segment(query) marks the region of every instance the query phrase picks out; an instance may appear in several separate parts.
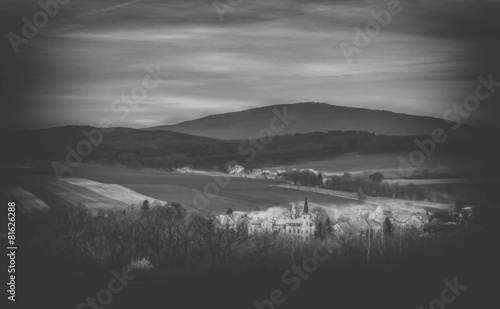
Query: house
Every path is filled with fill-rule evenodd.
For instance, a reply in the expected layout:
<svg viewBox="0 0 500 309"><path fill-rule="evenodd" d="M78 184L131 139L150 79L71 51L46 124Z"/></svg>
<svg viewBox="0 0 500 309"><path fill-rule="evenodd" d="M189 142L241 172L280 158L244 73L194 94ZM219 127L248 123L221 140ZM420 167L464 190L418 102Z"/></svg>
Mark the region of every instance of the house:
<svg viewBox="0 0 500 309"><path fill-rule="evenodd" d="M474 209L470 206L468 206L463 208L462 207L462 212L469 213L467 214L472 214L473 210Z"/></svg>
<svg viewBox="0 0 500 309"><path fill-rule="evenodd" d="M284 216L279 218L275 217L267 218L269 217L259 218L259 216L250 216L248 224L248 233L250 234L262 232L286 234L290 235L303 240L308 240L315 234L316 227L313 221L313 215L309 211L307 200L306 198L303 205L292 203L290 205L288 214L283 213ZM249 217L245 215L245 219Z"/></svg>
<svg viewBox="0 0 500 309"><path fill-rule="evenodd" d="M265 219L261 222L260 227L260 231L263 232L269 232L269 233L274 231L274 222L270 220L266 219Z"/></svg>
<svg viewBox="0 0 500 309"><path fill-rule="evenodd" d="M285 232L286 234L290 234L296 236L298 236L300 233L302 225L303 225L302 220L298 219L290 219L292 220L287 220L287 222L285 224Z"/></svg>
<svg viewBox="0 0 500 309"><path fill-rule="evenodd" d="M418 210L417 211L413 211L413 214L424 224L428 223L430 218L430 214L426 211L422 211Z"/></svg>
<svg viewBox="0 0 500 309"><path fill-rule="evenodd" d="M464 220L469 220L474 218L474 211L473 207L469 206L462 208L460 215L462 215L462 218L466 219Z"/></svg>
<svg viewBox="0 0 500 309"><path fill-rule="evenodd" d="M274 223L273 231L276 233L285 233L286 229L286 220L279 219L281 220L276 220Z"/></svg>
<svg viewBox="0 0 500 309"><path fill-rule="evenodd" d="M229 215L219 215L215 217L220 226L225 226L230 225L228 226L234 227L240 222L248 218L248 215L244 212L239 211L235 211Z"/></svg>
<svg viewBox="0 0 500 309"><path fill-rule="evenodd" d="M272 171L268 170L264 170L262 174L263 175L268 177L269 178L273 178L273 179L277 178L278 174L277 172Z"/></svg>
<svg viewBox="0 0 500 309"><path fill-rule="evenodd" d="M393 223L401 226L404 225L406 225L409 220L411 219L412 215L411 213L404 212L402 213L397 213L393 215L392 220Z"/></svg>
<svg viewBox="0 0 500 309"><path fill-rule="evenodd" d="M233 220L237 221L247 217L247 213L239 211L233 211L230 216L234 219Z"/></svg>
<svg viewBox="0 0 500 309"><path fill-rule="evenodd" d="M316 229L315 225L311 218L311 214L307 213L308 214L303 214L297 219L290 220L290 224L287 223L286 228L289 234L296 235L304 240L308 240L313 236ZM292 234L291 229L293 228L294 233Z"/></svg>
<svg viewBox="0 0 500 309"><path fill-rule="evenodd" d="M230 165L228 168L228 173L231 174L239 175L240 174L244 174L245 170L245 168L243 166L239 165Z"/></svg>
<svg viewBox="0 0 500 309"><path fill-rule="evenodd" d="M344 235L350 232L351 228L348 222L337 222L334 226L333 228L334 234L338 236L343 235Z"/></svg>
<svg viewBox="0 0 500 309"><path fill-rule="evenodd" d="M378 212L374 212L376 211L372 212L368 215L368 219L373 220L375 220L381 223L382 222L383 222L388 215L382 211Z"/></svg>
<svg viewBox="0 0 500 309"><path fill-rule="evenodd" d="M262 169L255 169L251 172L255 175L258 176L262 175L263 172Z"/></svg>
<svg viewBox="0 0 500 309"><path fill-rule="evenodd" d="M230 216L224 215L219 215L215 217L218 224L220 224L221 227L229 225L230 226L234 225L235 224L235 220Z"/></svg>
<svg viewBox="0 0 500 309"><path fill-rule="evenodd" d="M409 213L406 212L402 213L395 213L393 217L393 222L398 225L402 226L403 228L412 227L420 229L423 228L424 224L428 222L428 220L425 220L425 217L420 216L415 213Z"/></svg>
<svg viewBox="0 0 500 309"><path fill-rule="evenodd" d="M366 216L370 217L369 216L373 211L373 209L369 207L360 207L358 208L354 208L353 210L354 214L358 217Z"/></svg>
<svg viewBox="0 0 500 309"><path fill-rule="evenodd" d="M245 228L247 227L250 231L250 227L248 223L250 220L246 214L240 215L236 214L236 216L230 215L220 215L216 216L214 222L217 228L226 229L231 229L236 230L241 228Z"/></svg>
<svg viewBox="0 0 500 309"><path fill-rule="evenodd" d="M375 234L381 231L382 231L383 227L381 223L373 219L367 219L366 221L370 227L372 231L373 234Z"/></svg>
<svg viewBox="0 0 500 309"><path fill-rule="evenodd" d="M310 214L301 214L298 218L294 219L286 220L285 227L285 233L295 236L304 240L308 240L314 235L315 231L315 225Z"/></svg>
<svg viewBox="0 0 500 309"><path fill-rule="evenodd" d="M339 222L333 226L334 234L338 236L343 235L367 236L370 232L373 235L382 231L383 225L376 220L372 219L368 219L364 220L360 219L361 220L357 220L346 222Z"/></svg>
<svg viewBox="0 0 500 309"><path fill-rule="evenodd" d="M262 232L269 232L287 234L303 240L308 240L314 235L315 231L315 225L312 219L310 214L304 214L299 217L294 219L287 218L277 219L276 218L250 221L248 227L249 234L257 233Z"/></svg>
<svg viewBox="0 0 500 309"><path fill-rule="evenodd" d="M392 208L390 204L383 204L379 205L375 211L377 212L378 211L382 211L386 213L390 213L394 212L393 206Z"/></svg>
<svg viewBox="0 0 500 309"><path fill-rule="evenodd" d="M193 171L188 167L181 167L183 168L178 168L174 170L175 172L182 173L190 173Z"/></svg>
<svg viewBox="0 0 500 309"><path fill-rule="evenodd" d="M315 173L313 174L318 175L319 173L320 172L310 168L309 169L301 168L299 172L303 172L305 171Z"/></svg>
<svg viewBox="0 0 500 309"><path fill-rule="evenodd" d="M391 216L393 212L393 210L390 206L389 204L380 204L382 205L378 205L378 206L374 211L369 214L368 219L371 219L376 220L380 222L383 222L387 216Z"/></svg>
<svg viewBox="0 0 500 309"><path fill-rule="evenodd" d="M367 222L366 220L356 220L358 221L342 222L338 222L338 223L334 225L333 229L335 235L339 236L341 235L364 236L368 235L369 229L370 231L370 226Z"/></svg>
<svg viewBox="0 0 500 309"><path fill-rule="evenodd" d="M260 219L256 219L258 220L251 221L249 222L248 227L248 233L251 234L257 233L261 232L261 223L264 221Z"/></svg>

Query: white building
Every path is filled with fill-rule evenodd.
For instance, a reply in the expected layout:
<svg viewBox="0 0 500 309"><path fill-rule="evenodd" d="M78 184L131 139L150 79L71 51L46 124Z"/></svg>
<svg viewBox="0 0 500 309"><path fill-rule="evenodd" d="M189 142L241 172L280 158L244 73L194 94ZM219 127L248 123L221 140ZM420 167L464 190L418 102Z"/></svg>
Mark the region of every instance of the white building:
<svg viewBox="0 0 500 309"><path fill-rule="evenodd" d="M230 165L228 168L228 173L230 174L237 175L241 175L245 173L245 168L243 166L239 165Z"/></svg>
<svg viewBox="0 0 500 309"><path fill-rule="evenodd" d="M274 219L276 218L270 219L258 220L250 221L248 225L248 230L249 234L252 234L262 232L269 232L286 234L291 235L298 238L304 240L308 240L315 236L314 235L316 228L312 218L311 214L307 213L301 215L297 218L293 219L288 218Z"/></svg>

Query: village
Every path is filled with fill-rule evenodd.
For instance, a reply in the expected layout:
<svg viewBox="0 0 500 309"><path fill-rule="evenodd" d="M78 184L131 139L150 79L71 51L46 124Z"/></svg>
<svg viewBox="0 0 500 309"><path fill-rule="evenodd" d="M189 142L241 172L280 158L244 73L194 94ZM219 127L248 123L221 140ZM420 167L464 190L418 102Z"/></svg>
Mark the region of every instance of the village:
<svg viewBox="0 0 500 309"><path fill-rule="evenodd" d="M256 168L249 170L245 169L242 165L234 164L229 164L226 171L213 170L208 172L208 171L197 170L189 167L183 167L174 169L173 172L177 173L186 174L219 174L228 176L248 178L263 179L279 179L282 173L287 171L284 169L266 169Z"/></svg>
<svg viewBox="0 0 500 309"><path fill-rule="evenodd" d="M323 188L329 176L323 173L326 177L321 177L322 173L313 169L290 170L299 174L314 175L318 179L315 187L300 185L300 180L296 184L282 176L288 171L276 169L258 169L246 170L242 165L228 165L228 171L224 175L262 179L286 179L290 184L281 186L298 190L312 191L324 194L333 195L357 201L359 204L346 207L315 205L310 207L306 198L301 202L290 202L288 207L273 207L264 211L258 211L246 212L229 210L226 214L217 216L217 224L224 227L228 226L233 227L245 225L249 235L263 232L289 235L301 240L309 240L315 238L318 234L318 223L328 217L328 225L329 233L338 237L343 235L364 237L370 234L374 235L389 229L410 230L419 231L422 236L430 235L437 232L455 229L459 223L467 221L473 217L473 206L465 205L457 210L454 205L436 204L420 201L418 206L415 202L402 199L387 200L374 198L367 201L359 196L352 196L347 192L338 192ZM208 173L184 167L175 171L179 173ZM322 214L322 219L318 218L318 208Z"/></svg>
<svg viewBox="0 0 500 309"><path fill-rule="evenodd" d="M362 237L383 232L388 226L402 230L409 229L421 232L422 236L441 231L454 229L458 223L470 220L473 216L473 210L471 206L462 208L458 213L452 207L448 212L432 213L425 209L413 208L407 208L397 203L389 203L376 205L360 205L332 210L328 216L325 211L319 211L314 208L310 209L306 197L303 203L290 203L289 208L282 208L276 207L263 211L245 212L229 210L226 215L218 215L216 219L220 227L233 227L245 225L249 235L260 233L286 234L303 241L313 239L317 234L317 224L320 220L319 216L326 216L331 227L331 233L336 236L357 236Z"/></svg>

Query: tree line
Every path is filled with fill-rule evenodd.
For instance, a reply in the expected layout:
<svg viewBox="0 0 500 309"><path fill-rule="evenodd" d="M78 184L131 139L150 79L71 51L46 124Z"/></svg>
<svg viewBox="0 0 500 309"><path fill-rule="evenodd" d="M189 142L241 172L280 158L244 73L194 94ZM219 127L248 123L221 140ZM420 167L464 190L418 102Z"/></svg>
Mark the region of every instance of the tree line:
<svg viewBox="0 0 500 309"><path fill-rule="evenodd" d="M287 165L310 160L328 158L348 152L371 153L394 151L412 151L415 147L414 140L425 136L388 136L356 131L335 131L276 136L271 143L259 150L254 160L247 161L248 156L241 154L240 148L242 141L228 140L220 140L166 131L152 131L123 128L115 128L112 132L107 134L100 144L87 156L83 158L85 162L96 162L104 164L118 164L133 168L149 167L168 170L188 166L198 169L210 170L214 168L224 171L228 162L237 161L248 169L279 165ZM6 161L13 162L25 159L39 159L64 161L68 153L67 146L75 150L78 143L85 138L81 131L85 129L90 131L93 127L69 126L47 130L19 131L14 134L4 131L0 132L10 146L2 153ZM438 151L447 151L458 154L466 154L473 157L479 155L470 150L479 148L473 141L460 141L451 139Z"/></svg>
<svg viewBox="0 0 500 309"><path fill-rule="evenodd" d="M291 265L313 254L314 248L320 245L332 248L336 258L332 260L332 267L346 264L362 267L384 267L405 256L418 257L426 257L430 254L439 254L441 249L457 244L456 237L452 238L445 234L434 237L420 237L421 232L417 230L401 230L397 227L391 227L389 233L372 233L367 236L353 235L335 236L333 232L333 221L320 210L316 217L316 239L304 242L295 240L288 235L271 233L248 234L247 227L244 220L234 226L220 224L214 215L184 212L182 205L150 206L145 203L139 209L123 210L104 210L92 211L83 206L57 209L23 215L24 227L22 231L25 247L35 251L33 256L42 256L59 262L69 268L91 273L105 269L119 269L135 261L147 259L148 271L159 277L173 273L190 274L210 269L225 269L229 271L280 269L285 265ZM469 237L469 229L460 228L453 234ZM431 248L442 248L433 252Z"/></svg>
<svg viewBox="0 0 500 309"><path fill-rule="evenodd" d="M280 176L296 185L322 188L327 189L357 193L359 199L363 200L368 196L411 200L444 203L453 203L457 201L457 192L453 192L453 187L445 187L438 190L429 186L419 186L412 183L407 184L391 183L387 182L384 176L379 172L372 174L368 177L354 177L349 173L345 173L341 175L334 175L324 178L321 173L316 173L309 170L280 172Z"/></svg>

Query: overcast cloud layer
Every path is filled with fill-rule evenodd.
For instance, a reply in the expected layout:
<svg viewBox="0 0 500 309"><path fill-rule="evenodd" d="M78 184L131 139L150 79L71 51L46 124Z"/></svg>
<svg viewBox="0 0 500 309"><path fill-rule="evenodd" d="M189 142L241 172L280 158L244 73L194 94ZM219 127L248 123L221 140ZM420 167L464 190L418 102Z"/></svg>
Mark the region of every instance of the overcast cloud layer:
<svg viewBox="0 0 500 309"><path fill-rule="evenodd" d="M266 105L312 101L438 117L448 108L474 91L477 76L497 72L495 80L500 80L499 47L498 1L402 1L403 9L377 37L348 63L339 46L343 42L353 45L354 27L362 28L373 19L369 12L387 8L388 1L330 1L244 0L220 21L211 0L191 1L129 0L74 0L60 7L60 12L27 44L19 45L19 54L15 54L7 37L10 32L21 34L22 16L31 18L39 9L36 1L4 0L0 6L2 88L0 94L2 108L2 126L35 128L74 124L98 125L103 116L112 118L115 125L141 128L165 124L172 124L212 114L242 110ZM162 70L171 73L162 85L148 93L148 98L122 122L111 110L110 105L113 100L141 83L147 67L161 65ZM493 126L497 121L491 116L498 112L498 90L468 121Z"/></svg>

